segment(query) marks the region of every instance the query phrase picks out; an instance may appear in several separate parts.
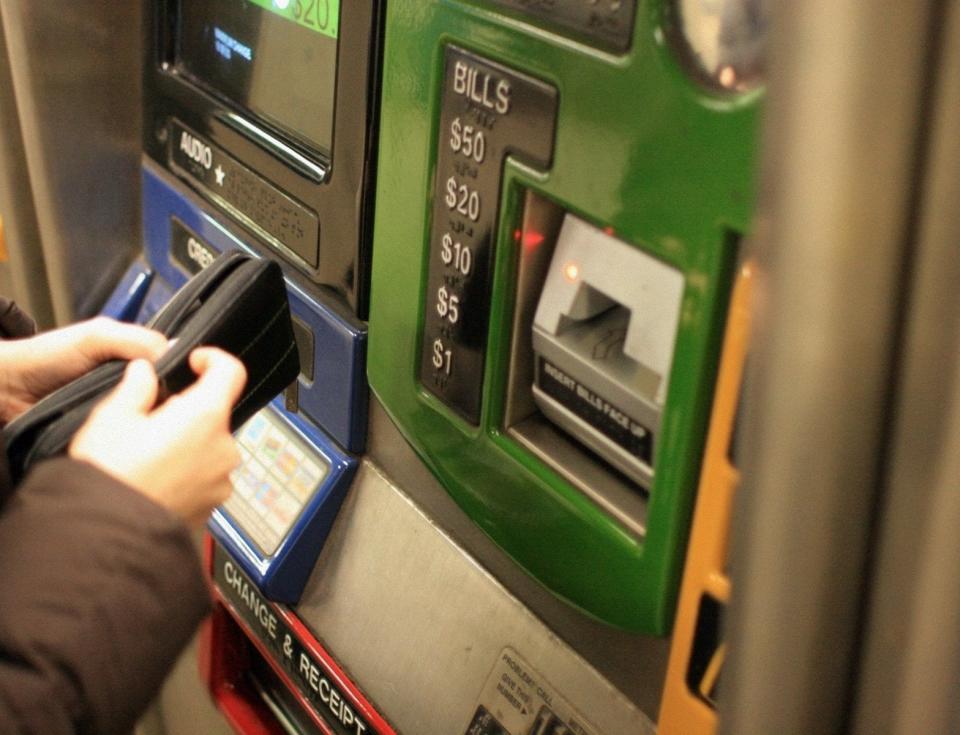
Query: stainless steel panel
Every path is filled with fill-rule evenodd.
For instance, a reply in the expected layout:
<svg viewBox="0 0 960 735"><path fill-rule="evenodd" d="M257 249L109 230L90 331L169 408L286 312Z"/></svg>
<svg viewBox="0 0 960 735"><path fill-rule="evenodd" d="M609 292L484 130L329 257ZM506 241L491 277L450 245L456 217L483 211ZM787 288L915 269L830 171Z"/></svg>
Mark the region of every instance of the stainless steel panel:
<svg viewBox="0 0 960 735"><path fill-rule="evenodd" d="M297 611L370 698L402 733L449 735L466 731L488 678L505 647L512 647L588 720L604 733L653 733L652 721L503 587L373 464L365 460Z"/></svg>
<svg viewBox="0 0 960 735"><path fill-rule="evenodd" d="M8 260L0 265L0 293L15 300L36 319L41 327L53 326L53 312L47 281L45 267L25 156L2 19L0 13L0 215L2 219Z"/></svg>
<svg viewBox="0 0 960 735"><path fill-rule="evenodd" d="M899 314L916 179L919 123L924 113L929 35L935 2L908 0L879 8L856 0L807 0L778 3L772 32L757 259L760 265L756 348L748 380L743 430L743 474L732 556L731 654L721 701L721 730L731 733L836 732L845 726L854 678L863 590L874 508L878 497L898 339Z"/></svg>
<svg viewBox="0 0 960 735"><path fill-rule="evenodd" d="M403 733L455 735L464 732L502 649L511 646L579 711L605 733L652 733L661 694L669 641L623 633L587 618L531 580L466 517L418 459L374 400L370 445L378 464L365 461L344 505L297 612L384 715ZM166 734L189 733L196 722L204 732L227 732L226 725L219 726L196 668L195 651L187 651L168 680L148 725L160 724ZM404 476L402 492L394 475L386 476L379 459Z"/></svg>
<svg viewBox="0 0 960 735"><path fill-rule="evenodd" d="M927 177L919 191L923 193L901 359L902 368L895 411L896 425L889 456L888 487L877 532L866 620L867 627L852 730L858 733L954 733L960 731L960 576L957 572L957 540L960 536L960 297L956 286L960 281L960 131L960 8L953 2L941 27L942 53L934 64L939 76L934 98L936 113L930 115Z"/></svg>
<svg viewBox="0 0 960 735"><path fill-rule="evenodd" d="M141 3L88 0L66 3L5 0L0 4L25 157L56 320L61 323L94 313L106 297L139 244L139 186L141 39Z"/></svg>
<svg viewBox="0 0 960 735"><path fill-rule="evenodd" d="M656 719L662 692L669 650L669 639L627 633L589 618L576 608L561 600L527 574L482 531L459 507L405 441L378 402L373 399L371 406L368 450L373 461L386 472L392 483L402 488L430 519L481 565L502 585L560 638L575 650L652 719Z"/></svg>

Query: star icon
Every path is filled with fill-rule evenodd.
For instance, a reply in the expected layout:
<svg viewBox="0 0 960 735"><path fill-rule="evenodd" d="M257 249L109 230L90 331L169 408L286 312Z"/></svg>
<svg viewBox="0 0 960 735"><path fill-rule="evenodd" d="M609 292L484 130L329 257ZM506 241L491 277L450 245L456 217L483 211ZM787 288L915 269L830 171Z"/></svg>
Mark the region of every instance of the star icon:
<svg viewBox="0 0 960 735"><path fill-rule="evenodd" d="M225 172L222 167L219 163L214 172L216 178L216 182L218 186L222 186L224 181Z"/></svg>

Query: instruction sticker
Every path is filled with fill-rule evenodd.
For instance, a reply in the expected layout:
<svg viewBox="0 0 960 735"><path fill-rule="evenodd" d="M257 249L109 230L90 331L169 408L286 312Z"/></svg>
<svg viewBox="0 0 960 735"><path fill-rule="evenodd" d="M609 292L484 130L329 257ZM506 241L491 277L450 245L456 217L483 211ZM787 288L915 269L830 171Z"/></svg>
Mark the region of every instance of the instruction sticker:
<svg viewBox="0 0 960 735"><path fill-rule="evenodd" d="M591 724L512 648L508 647L502 651L485 685L475 712L463 735L522 735L546 733L562 733L566 735L598 735L598 730Z"/></svg>

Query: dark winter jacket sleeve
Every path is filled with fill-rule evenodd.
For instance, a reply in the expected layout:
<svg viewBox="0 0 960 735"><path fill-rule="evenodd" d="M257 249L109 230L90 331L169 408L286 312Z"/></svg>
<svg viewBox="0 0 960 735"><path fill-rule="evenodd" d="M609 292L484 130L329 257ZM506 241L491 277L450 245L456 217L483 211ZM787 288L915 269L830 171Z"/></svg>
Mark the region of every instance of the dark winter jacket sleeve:
<svg viewBox="0 0 960 735"><path fill-rule="evenodd" d="M31 336L36 333L36 323L30 316L20 309L18 305L8 298L0 295L0 338L18 338Z"/></svg>
<svg viewBox="0 0 960 735"><path fill-rule="evenodd" d="M39 464L10 497L0 515L0 733L128 733L163 683L163 679L209 607L209 595L190 534L182 522L155 503L86 463L56 458Z"/></svg>

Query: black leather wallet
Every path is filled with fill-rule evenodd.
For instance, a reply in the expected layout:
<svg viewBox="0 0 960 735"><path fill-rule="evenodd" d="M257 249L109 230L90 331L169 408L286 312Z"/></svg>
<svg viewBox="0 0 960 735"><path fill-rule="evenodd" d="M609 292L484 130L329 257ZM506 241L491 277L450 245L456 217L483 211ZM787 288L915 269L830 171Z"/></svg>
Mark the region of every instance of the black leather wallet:
<svg viewBox="0 0 960 735"><path fill-rule="evenodd" d="M217 346L242 360L247 370L247 383L231 414L231 429L237 428L298 377L300 367L282 271L276 262L255 258L237 252L223 254L184 285L147 325L176 341L155 365L160 384L158 404L196 380L187 360L190 353L197 346ZM47 396L4 428L2 435L14 483L19 482L33 463L63 453L100 398L121 380L127 361L115 360L103 364Z"/></svg>

